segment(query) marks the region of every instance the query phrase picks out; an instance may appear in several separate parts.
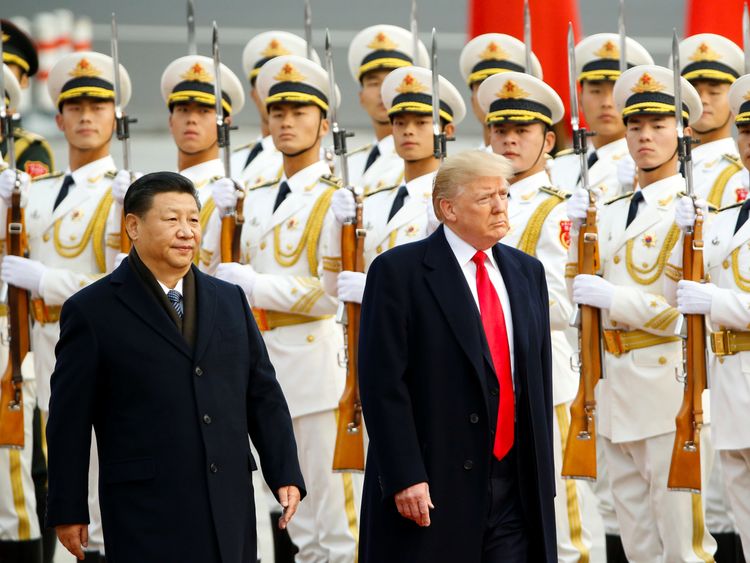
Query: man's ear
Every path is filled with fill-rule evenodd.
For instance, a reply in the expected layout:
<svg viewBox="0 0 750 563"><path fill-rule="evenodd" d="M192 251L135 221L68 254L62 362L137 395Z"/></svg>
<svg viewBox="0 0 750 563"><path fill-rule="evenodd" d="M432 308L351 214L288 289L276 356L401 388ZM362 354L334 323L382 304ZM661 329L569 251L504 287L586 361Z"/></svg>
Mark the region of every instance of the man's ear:
<svg viewBox="0 0 750 563"><path fill-rule="evenodd" d="M125 225L127 234L131 241L135 241L138 240L140 228L140 220L134 213L130 213L125 216Z"/></svg>
<svg viewBox="0 0 750 563"><path fill-rule="evenodd" d="M449 138L453 138L455 134L455 125L452 123L447 123L444 128L445 135Z"/></svg>
<svg viewBox="0 0 750 563"><path fill-rule="evenodd" d="M319 130L319 138L324 138L328 133L330 127L328 117L321 112L321 122Z"/></svg>
<svg viewBox="0 0 750 563"><path fill-rule="evenodd" d="M693 132L692 128L690 126L686 126L684 129L684 135L688 136L692 136Z"/></svg>
<svg viewBox="0 0 750 563"><path fill-rule="evenodd" d="M551 130L547 130L545 134L544 153L548 153L555 147L556 136L555 132Z"/></svg>
<svg viewBox="0 0 750 563"><path fill-rule="evenodd" d="M57 126L60 131L64 132L64 125L62 113L58 112L55 116L55 122Z"/></svg>
<svg viewBox="0 0 750 563"><path fill-rule="evenodd" d="M451 223L455 221L456 215L452 201L445 198L441 198L437 201L444 223Z"/></svg>

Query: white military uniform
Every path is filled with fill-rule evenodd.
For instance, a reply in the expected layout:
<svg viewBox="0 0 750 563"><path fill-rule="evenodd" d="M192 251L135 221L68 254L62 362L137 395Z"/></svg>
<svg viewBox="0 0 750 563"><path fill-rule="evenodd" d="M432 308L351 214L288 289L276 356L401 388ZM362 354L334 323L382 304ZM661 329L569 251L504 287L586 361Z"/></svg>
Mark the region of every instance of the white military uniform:
<svg viewBox="0 0 750 563"><path fill-rule="evenodd" d="M578 388L578 375L571 367L571 358L574 352L571 342L569 322L574 307L567 294L564 274L570 240L570 223L564 202L568 195L550 187L550 179L545 170L511 184L508 211L510 230L501 242L535 256L544 263L550 302L550 318L553 361L553 402L554 406L553 441L557 493L555 501L558 561L576 562L589 558L591 546L591 533L583 519L582 501L584 484L580 481L563 479L561 475L564 448L570 423L569 408Z"/></svg>
<svg viewBox="0 0 750 563"><path fill-rule="evenodd" d="M595 149L590 145L587 159L595 151L597 155L597 160L589 169L589 185L597 194L599 201L606 201L618 196L622 191L617 174L618 167L624 158L632 160L628 152L626 139L622 138ZM581 184L580 158L570 150L560 152L550 164L550 174L553 184L573 193Z"/></svg>
<svg viewBox="0 0 750 563"><path fill-rule="evenodd" d="M644 199L633 222L625 227L632 194L613 200L601 209L598 223L601 274L615 288L611 309L601 311L605 345L604 366L605 377L598 383L598 430L603 440L618 520L627 555L633 561L711 561L716 545L705 524L701 495L667 490L667 483L675 432L675 417L681 405L684 385L674 376L682 371L682 347L680 339L673 334L681 315L663 297L665 277L674 275L666 265L672 249L681 243L681 233L674 223L674 205L685 186L682 176L675 175L642 188ZM707 482L713 454L708 432L703 432L701 448L703 482ZM575 273L577 266L577 246L575 238L571 244L569 273ZM710 420L707 408L706 421Z"/></svg>
<svg viewBox="0 0 750 563"><path fill-rule="evenodd" d="M324 256L330 256L324 236L334 219L329 209L330 199L339 183L330 179L330 171L326 162L319 161L287 178L248 190L245 202L245 221L241 241L241 262L252 266L258 274L250 301L292 416L301 465L308 489L308 495L289 526L291 538L300 549L297 561L353 562L355 558L357 537L358 500L355 496L355 476L347 473L339 474L331 471L336 434L336 409L344 386L345 372L338 362L338 355L343 347L343 331L334 319L338 301L323 292L319 274L322 269ZM273 211L280 183L286 181L292 193ZM213 248L218 248L218 228L212 228L205 241Z"/></svg>
<svg viewBox="0 0 750 563"><path fill-rule="evenodd" d="M719 452L726 489L741 537L745 546L750 544L750 503L747 498L750 487L750 432L744 423L750 402L750 220L734 233L741 204L721 211L711 223L704 237L704 256L707 278L723 290L713 296L709 318L713 353L709 354L709 368L712 420L711 429L714 446ZM742 348L736 349L732 341L745 343Z"/></svg>
<svg viewBox="0 0 750 563"><path fill-rule="evenodd" d="M705 199L718 209L738 202L736 188L728 182L743 168L738 155L737 145L732 137L722 139L704 144L699 144L692 148L693 172L693 178L696 194L699 198Z"/></svg>
<svg viewBox="0 0 750 563"><path fill-rule="evenodd" d="M233 152L231 160L232 177L240 183L243 187L248 188L280 177L282 172L283 155L275 148L272 137L268 135ZM259 142L263 148L247 166L244 166L250 153Z"/></svg>
<svg viewBox="0 0 750 563"><path fill-rule="evenodd" d="M352 185L362 188L362 193L366 194L374 192L384 187L398 185L402 183L404 174L404 166L403 161L396 152L393 135L388 135L379 141L373 143L365 154L365 162L370 151L377 145L380 154L370 167L362 174L357 182L351 181Z"/></svg>
<svg viewBox="0 0 750 563"><path fill-rule="evenodd" d="M730 206L736 203L742 203L747 199L750 192L749 188L750 184L750 177L747 169L743 168L733 175L728 181L724 193L723 201L730 201L724 207Z"/></svg>

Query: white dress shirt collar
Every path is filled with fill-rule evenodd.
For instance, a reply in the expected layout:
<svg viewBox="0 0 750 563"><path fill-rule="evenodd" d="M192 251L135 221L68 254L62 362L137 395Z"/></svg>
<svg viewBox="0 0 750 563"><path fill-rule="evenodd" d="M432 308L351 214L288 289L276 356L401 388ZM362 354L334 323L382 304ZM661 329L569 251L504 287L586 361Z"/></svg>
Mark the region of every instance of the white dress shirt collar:
<svg viewBox="0 0 750 563"><path fill-rule="evenodd" d="M173 289L180 293L184 298L183 291L183 278L180 278ZM161 287L165 294L168 294L171 289L159 280L157 279L159 286Z"/></svg>
<svg viewBox="0 0 750 563"><path fill-rule="evenodd" d="M303 193L304 189L317 182L320 177L326 175L330 175L331 171L327 163L323 160L319 160L312 164L293 174L289 179L284 172L279 183L286 181L292 193Z"/></svg>
<svg viewBox="0 0 750 563"><path fill-rule="evenodd" d="M97 181L104 173L117 170L114 160L110 154L104 157L80 167L73 171L68 167L65 175L72 174L76 186L84 186L91 182Z"/></svg>

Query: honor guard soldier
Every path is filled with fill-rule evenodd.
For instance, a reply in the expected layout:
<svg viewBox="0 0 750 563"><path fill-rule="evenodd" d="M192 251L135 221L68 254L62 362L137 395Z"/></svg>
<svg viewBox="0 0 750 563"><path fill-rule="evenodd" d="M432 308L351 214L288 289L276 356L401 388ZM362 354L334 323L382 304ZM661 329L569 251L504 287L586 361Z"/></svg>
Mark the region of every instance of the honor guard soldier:
<svg viewBox="0 0 750 563"><path fill-rule="evenodd" d="M49 402L49 378L54 368L55 356L54 350L59 336L59 317L62 304L72 295L104 274L108 268L105 252L105 228L112 201L111 189L116 173L115 163L109 152L115 122L114 103L114 67L111 57L95 52L76 52L64 57L51 68L48 83L48 91L59 112L55 121L68 142L69 167L66 172L37 177L24 198L26 225L29 244L29 258L6 256L3 260L0 275L5 283L28 290L31 294L31 314L34 320L31 336L40 409L46 413ZM98 504L98 471L96 451L92 446L91 467L89 478L90 503L89 549L103 551L103 541ZM130 79L124 67L119 66L123 107L129 101L131 93Z"/></svg>
<svg viewBox="0 0 750 563"><path fill-rule="evenodd" d="M557 553L559 561L574 562L589 559L592 535L583 519L582 506L583 485L578 481L561 479L563 446L566 441L570 422L569 407L578 387L578 377L571 367L572 347L566 332L570 332L569 320L574 309L567 294L564 274L570 240L570 223L564 203L570 195L553 187L545 166L545 155L554 148L555 134L551 128L565 115L562 101L552 88L534 76L511 70L486 78L477 91L477 101L491 132L490 139L492 151L509 159L514 171L510 184L508 215L510 230L501 242L539 258L544 264L550 300L550 322L553 359L554 453L557 494L555 501L557 532Z"/></svg>
<svg viewBox="0 0 750 563"><path fill-rule="evenodd" d="M178 172L192 181L198 193L201 205L200 220L202 231L206 233L212 217L219 218L212 194L217 181L225 179L224 165L218 153L213 62L208 56L188 55L175 60L165 69L161 79L161 94L169 109L169 127L178 151ZM229 120L241 110L245 102L243 89L237 76L225 65L221 64L222 105L225 118ZM201 250L200 267L207 270L210 260L214 257L204 244Z"/></svg>
<svg viewBox="0 0 750 563"><path fill-rule="evenodd" d="M606 201L619 195L621 191L633 190L635 167L628 152L625 136L625 127L621 117L616 110L613 98L613 86L620 74L619 62L620 56L620 36L614 33L600 33L583 38L575 47L576 71L580 88L580 101L583 114L590 130L595 133L591 138L588 155L589 184L599 195L599 201ZM551 176L555 185L572 192L581 185L580 158L569 149L557 153L551 167ZM627 68L645 64L654 64L652 57L642 45L628 36L626 42Z"/></svg>
<svg viewBox="0 0 750 563"><path fill-rule="evenodd" d="M250 188L245 198L245 222L242 230L240 262L221 263L216 270L216 277L239 285L247 295L290 409L299 450L300 462L309 493L288 527L291 539L299 549L297 560L350 563L355 560L358 526L357 478L349 473L333 473L331 469L336 435L336 410L346 374L338 362L338 354L343 346L343 333L334 318L338 302L324 293L320 278L325 256L330 256L324 236L334 219L329 207L333 193L340 184L330 173L328 163L320 158L320 142L330 130L326 116L330 104L339 104L340 93L330 91L327 72L312 60L292 55L275 57L263 65L257 77L256 87L268 110L270 131L276 148L283 154L283 172L281 178ZM220 197L217 190L217 206L223 210L234 209L237 196L233 186L222 184L226 193ZM208 247L218 253L218 229L212 225L206 236Z"/></svg>
<svg viewBox="0 0 750 563"><path fill-rule="evenodd" d="M403 161L404 173L403 183L372 190L364 193L363 224L367 233L364 239L365 270L378 255L396 246L422 239L433 231L437 223L432 208L432 196L433 182L441 161L434 156L432 111L433 105L432 74L428 69L410 66L392 71L384 80L382 86L382 98L393 127L393 137L397 153ZM334 195L332 206L336 220L334 228L330 235L330 249L333 253L324 263L324 278L326 291L343 301L361 303L366 277L364 273L345 271L339 274L340 266L341 225L355 215L355 202L351 190L338 190ZM445 77L439 76L440 126L448 137L453 137L456 125L467 115L465 105L457 89Z"/></svg>
<svg viewBox="0 0 750 563"><path fill-rule="evenodd" d="M732 116L729 104L728 93L730 86L744 71L744 57L742 49L729 39L719 35L707 33L688 37L680 42L679 46L682 76L692 84L700 95L704 110L701 119L693 125L694 138L699 142L692 150L694 184L697 196L717 208L743 201L747 192L741 178L746 176L735 174L743 169L732 133Z"/></svg>
<svg viewBox="0 0 750 563"><path fill-rule="evenodd" d="M360 87L359 96L360 105L365 111L370 119L375 137L371 143L353 151L349 160L350 183L366 192L383 187L401 183L403 176L403 163L396 151L389 118L381 96L381 86L386 76L394 69L414 65L429 68L429 56L422 42L418 41L418 61L414 63L414 41L411 32L393 25L379 24L360 31L350 43L348 54L348 65L353 78Z"/></svg>
<svg viewBox="0 0 750 563"><path fill-rule="evenodd" d="M27 354L26 360L22 366L23 383L24 443L23 449L0 447L0 561L11 563L42 563L41 527L37 514L37 506L32 472L33 432L34 411L36 404L36 385L31 354ZM3 200L0 210L0 231L6 232L7 205L3 202L10 199L10 191L15 180L16 171L7 170L6 162L0 162L0 196ZM9 360L8 305L3 303L0 307L0 369L5 370ZM6 108L17 107L21 96L21 88L14 74L7 65L3 65Z"/></svg>
<svg viewBox="0 0 750 563"><path fill-rule="evenodd" d="M686 184L678 169L673 72L659 66L643 65L626 70L614 85L615 105L625 121L627 145L638 171L638 188L605 204L599 212L598 230L600 275L577 275L577 231L573 233L567 276L572 276L573 301L601 309L604 353L604 377L598 384L597 428L602 441L618 521L626 554L631 561L712 561L716 545L705 524L702 495L668 490L667 483L675 434L675 420L684 392L684 382L675 375L682 372L682 340L675 333L681 314L665 300L664 281L672 274L666 262L681 238L679 228L674 224L676 203ZM702 109L699 94L684 78L681 82L684 126L700 119ZM585 218L590 194L580 188L571 199L567 211L577 226ZM707 430L701 434L703 484L707 482L713 453Z"/></svg>
<svg viewBox="0 0 750 563"><path fill-rule="evenodd" d="M477 90L484 80L495 74L509 71L524 72L526 61L526 48L523 42L509 35L498 33L487 33L474 38L465 45L461 52L459 62L460 71L471 91L471 100L473 113L482 127L483 139L481 149L491 151L490 142L490 127L486 121L477 99ZM532 75L539 79L543 78L542 68L536 55L532 53Z"/></svg>
<svg viewBox="0 0 750 563"><path fill-rule="evenodd" d="M1 19L0 23L2 30L3 52L3 62L10 68L22 89L27 89L29 85L29 79L38 71L38 58L36 48L32 39L23 31L7 19ZM54 158L48 142L41 136L17 126L14 130L17 168L34 177L46 174L54 170ZM6 156L7 150L3 139L0 143L0 153ZM10 109L16 109L18 105L12 105Z"/></svg>
<svg viewBox="0 0 750 563"><path fill-rule="evenodd" d="M233 151L231 165L233 177L243 186L248 188L280 177L282 172L282 155L275 147L269 129L266 105L257 93L257 77L263 64L275 57L283 55L305 56L307 46L305 40L292 33L274 30L261 33L252 38L245 46L242 56L243 69L250 83L250 96L256 107L260 121L261 135L257 140ZM318 54L312 50L313 61L319 64L320 60Z"/></svg>

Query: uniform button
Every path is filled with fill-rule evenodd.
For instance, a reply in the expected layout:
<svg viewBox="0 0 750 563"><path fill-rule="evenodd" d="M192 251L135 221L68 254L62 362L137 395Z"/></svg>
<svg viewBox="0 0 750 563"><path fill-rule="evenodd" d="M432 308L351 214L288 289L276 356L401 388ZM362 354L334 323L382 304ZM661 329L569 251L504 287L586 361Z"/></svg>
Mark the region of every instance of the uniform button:
<svg viewBox="0 0 750 563"><path fill-rule="evenodd" d="M493 396L497 396L499 391L498 388L493 388L490 390L490 394Z"/></svg>
<svg viewBox="0 0 750 563"><path fill-rule="evenodd" d="M474 413L471 413L469 417L470 423L475 424L479 422L479 418L478 414Z"/></svg>
<svg viewBox="0 0 750 563"><path fill-rule="evenodd" d="M209 424L211 424L212 420L212 419L208 414L204 414L202 418L203 422L208 425Z"/></svg>
<svg viewBox="0 0 750 563"><path fill-rule="evenodd" d="M315 338L315 336L313 335L308 335L306 338L307 342L311 343L314 342Z"/></svg>
<svg viewBox="0 0 750 563"><path fill-rule="evenodd" d="M261 242L260 247L261 250L264 250L266 247L266 242Z"/></svg>
<svg viewBox="0 0 750 563"><path fill-rule="evenodd" d="M48 242L50 239L50 235L47 233L46 232L43 236L43 240L44 242Z"/></svg>
<svg viewBox="0 0 750 563"><path fill-rule="evenodd" d="M661 365L665 365L667 362L667 358L663 356L660 356L658 359L658 363Z"/></svg>
<svg viewBox="0 0 750 563"><path fill-rule="evenodd" d="M215 463L211 463L209 467L210 472L214 474L218 473L218 467Z"/></svg>
<svg viewBox="0 0 750 563"><path fill-rule="evenodd" d="M194 371L195 375L200 377L201 376L203 375L203 370L198 366L197 365Z"/></svg>
<svg viewBox="0 0 750 563"><path fill-rule="evenodd" d="M619 255L615 255L613 259L613 261L615 264L619 264L619 263L621 259L620 259Z"/></svg>
<svg viewBox="0 0 750 563"><path fill-rule="evenodd" d="M471 470L473 467L473 461L471 460L466 460L463 466L465 470Z"/></svg>
<svg viewBox="0 0 750 563"><path fill-rule="evenodd" d="M722 266L724 269L728 269L729 267L729 263L726 259L724 262L723 260Z"/></svg>

